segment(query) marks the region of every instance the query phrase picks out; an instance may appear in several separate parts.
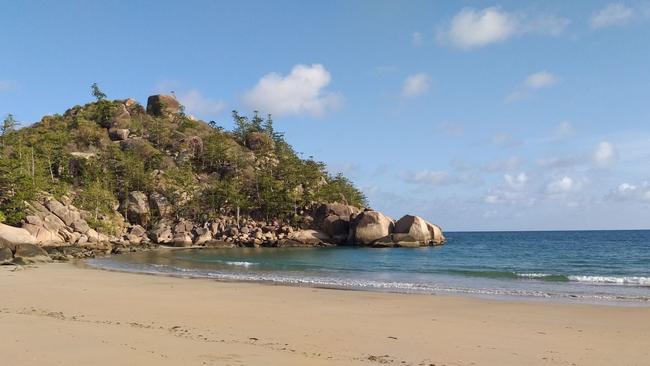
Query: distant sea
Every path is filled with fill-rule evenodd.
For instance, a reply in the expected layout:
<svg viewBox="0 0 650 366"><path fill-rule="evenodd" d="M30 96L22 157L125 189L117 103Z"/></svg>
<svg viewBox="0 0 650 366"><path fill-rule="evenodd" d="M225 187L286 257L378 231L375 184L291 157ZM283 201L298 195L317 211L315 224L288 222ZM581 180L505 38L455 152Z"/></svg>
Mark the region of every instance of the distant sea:
<svg viewBox="0 0 650 366"><path fill-rule="evenodd" d="M475 296L493 298L554 300L558 301L639 305L650 306L650 230L637 231L471 232L447 232L448 243L443 246L420 248L359 248L347 247L325 248L252 248L165 250L129 254L89 260L91 266L122 271L204 278L231 281L249 281L291 285L393 292Z"/></svg>

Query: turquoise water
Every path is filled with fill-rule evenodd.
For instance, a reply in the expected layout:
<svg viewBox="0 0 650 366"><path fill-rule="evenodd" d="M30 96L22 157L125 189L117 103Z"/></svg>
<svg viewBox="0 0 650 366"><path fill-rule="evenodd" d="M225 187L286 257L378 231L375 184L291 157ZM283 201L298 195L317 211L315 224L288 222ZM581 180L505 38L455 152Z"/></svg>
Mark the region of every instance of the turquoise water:
<svg viewBox="0 0 650 366"><path fill-rule="evenodd" d="M442 247L410 248L249 248L170 250L138 253L89 260L90 265L108 269L240 281L253 281L297 285L399 292L441 294L463 294L486 297L530 298L603 303L650 304L650 231L571 231L563 232L447 232L448 243Z"/></svg>

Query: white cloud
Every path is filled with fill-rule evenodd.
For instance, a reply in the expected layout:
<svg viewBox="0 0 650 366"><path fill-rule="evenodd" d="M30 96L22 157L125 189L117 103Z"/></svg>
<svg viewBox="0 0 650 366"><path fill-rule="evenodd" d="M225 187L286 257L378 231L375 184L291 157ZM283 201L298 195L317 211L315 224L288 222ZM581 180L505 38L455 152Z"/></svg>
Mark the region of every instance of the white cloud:
<svg viewBox="0 0 650 366"><path fill-rule="evenodd" d="M604 141L599 143L595 150L593 154L593 158L596 164L603 167L608 166L614 163L617 157L616 150L612 143Z"/></svg>
<svg viewBox="0 0 650 366"><path fill-rule="evenodd" d="M421 33L416 31L412 35L412 42L413 46L418 47L422 46L423 38L423 37Z"/></svg>
<svg viewBox="0 0 650 366"><path fill-rule="evenodd" d="M425 170L414 172L408 172L404 174L404 180L409 183L417 184L434 185L438 185L448 183L450 182L450 176L447 172L443 171Z"/></svg>
<svg viewBox="0 0 650 366"><path fill-rule="evenodd" d="M546 187L546 191L549 195L553 196L557 196L565 194L574 191L580 190L583 185L579 182L568 176L563 176L563 177L552 181L548 183Z"/></svg>
<svg viewBox="0 0 650 366"><path fill-rule="evenodd" d="M558 83L559 79L557 76L547 71L544 70L528 75L525 79L522 84L504 98L507 102L511 102L525 98L531 94L532 92L552 86Z"/></svg>
<svg viewBox="0 0 650 366"><path fill-rule="evenodd" d="M509 188L517 190L521 189L525 186L528 181L528 176L523 172L517 175L513 175L507 174L504 175L504 179L506 183Z"/></svg>
<svg viewBox="0 0 650 366"><path fill-rule="evenodd" d="M570 22L566 19L551 15L544 15L532 17L524 13L510 12L505 11L498 7L490 7L483 9L465 8L453 17L449 23L438 32L438 37L441 41L448 42L461 49L467 49L484 46L494 43L503 42L515 36L531 33L553 35L559 35Z"/></svg>
<svg viewBox="0 0 650 366"><path fill-rule="evenodd" d="M402 96L407 98L414 97L421 95L426 92L429 88L430 84L430 78L427 74L423 73L419 73L417 74L411 75L406 78L403 84L402 92Z"/></svg>
<svg viewBox="0 0 650 366"><path fill-rule="evenodd" d="M610 3L600 10L594 13L590 19L590 21L592 28L597 29L605 27L623 25L629 22L633 18L634 14L633 9L621 3Z"/></svg>
<svg viewBox="0 0 650 366"><path fill-rule="evenodd" d="M620 184L617 188L611 191L608 197L615 200L622 201L633 201L646 203L650 203L650 183L646 181L639 185L624 183Z"/></svg>
<svg viewBox="0 0 650 366"><path fill-rule="evenodd" d="M306 114L314 116L321 116L330 110L339 108L343 101L342 96L338 93L327 92L323 89L331 83L331 75L321 64L305 65L299 64L294 66L288 75L284 76L277 73L270 73L261 78L257 84L243 96L244 101L250 108L278 115L291 115Z"/></svg>
<svg viewBox="0 0 650 366"><path fill-rule="evenodd" d="M503 177L503 183L496 188L490 190L483 198L483 202L490 204L505 204L517 206L531 206L537 201L536 198L531 195L528 189L529 177L524 171L518 174L505 174Z"/></svg>
<svg viewBox="0 0 650 366"><path fill-rule="evenodd" d="M534 73L528 76L525 81L525 86L533 90L545 88L553 85L557 83L558 79L555 75L547 71L539 71L541 72Z"/></svg>
<svg viewBox="0 0 650 366"><path fill-rule="evenodd" d="M185 108L188 114L195 114L202 117L213 117L221 113L225 109L226 105L222 100L211 99L203 96L201 92L195 89L184 92L175 93L179 101Z"/></svg>

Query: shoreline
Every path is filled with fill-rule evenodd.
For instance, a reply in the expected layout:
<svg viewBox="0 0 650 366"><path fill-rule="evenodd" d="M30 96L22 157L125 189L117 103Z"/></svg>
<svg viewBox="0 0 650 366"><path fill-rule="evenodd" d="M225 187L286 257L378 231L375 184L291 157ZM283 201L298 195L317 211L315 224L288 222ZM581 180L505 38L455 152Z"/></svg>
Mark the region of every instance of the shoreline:
<svg viewBox="0 0 650 366"><path fill-rule="evenodd" d="M406 288L382 286L382 283L352 285L323 278L306 275L302 277L288 277L284 275L256 274L245 275L234 271L230 273L204 273L192 272L190 268L188 272L138 269L133 266L129 268L98 264L91 264L87 261L104 260L110 260L113 255L109 256L74 260L75 265L91 269L111 271L121 273L144 274L154 276L163 276L190 279L202 279L230 283L251 283L264 285L311 288L337 290L400 294L409 294L470 298L499 301L569 304L579 304L621 307L650 307L650 297L615 297L610 295L584 294L578 295L559 292L533 294L536 292L525 293L504 289L476 288L431 287L426 289L418 288ZM188 250L206 250L215 249L202 247L194 248L159 247L146 252L152 252ZM590 286L629 286L627 285L596 284ZM387 285L402 284L399 282L392 282ZM520 281L535 281L534 277L530 279ZM132 253L118 254L127 255Z"/></svg>
<svg viewBox="0 0 650 366"><path fill-rule="evenodd" d="M112 365L116 364L207 365L431 365L566 365L642 365L650 356L647 340L650 335L650 308L506 301L463 297L355 291L157 276L84 268L68 263L55 263L18 271L0 270L0 290L3 294L0 310L0 331L6 341L0 343L0 351L8 364L33 365L66 364Z"/></svg>

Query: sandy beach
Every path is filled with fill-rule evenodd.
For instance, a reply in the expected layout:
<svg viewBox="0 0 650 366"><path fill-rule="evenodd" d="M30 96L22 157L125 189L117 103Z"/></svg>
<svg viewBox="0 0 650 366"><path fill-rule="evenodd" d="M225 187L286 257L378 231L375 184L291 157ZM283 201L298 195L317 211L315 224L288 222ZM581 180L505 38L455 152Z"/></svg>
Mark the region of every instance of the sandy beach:
<svg viewBox="0 0 650 366"><path fill-rule="evenodd" d="M377 364L402 365L650 365L650 307L619 307L595 305L514 302L457 297L394 294L235 283L111 272L57 263L16 271L11 267L0 267L0 353L3 365L368 365Z"/></svg>

